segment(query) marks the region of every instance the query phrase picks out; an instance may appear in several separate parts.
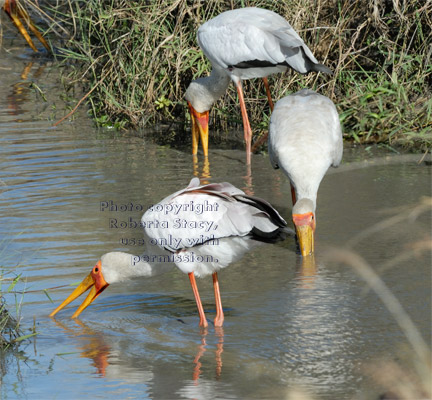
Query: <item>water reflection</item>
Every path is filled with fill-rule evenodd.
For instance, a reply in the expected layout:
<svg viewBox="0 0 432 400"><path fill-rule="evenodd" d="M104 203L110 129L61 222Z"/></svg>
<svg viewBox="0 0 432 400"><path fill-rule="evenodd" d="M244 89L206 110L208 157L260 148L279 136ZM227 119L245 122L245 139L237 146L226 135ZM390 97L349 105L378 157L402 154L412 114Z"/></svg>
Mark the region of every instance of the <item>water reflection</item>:
<svg viewBox="0 0 432 400"><path fill-rule="evenodd" d="M122 386L133 383L149 385L153 383L154 377L151 366L147 364L145 359L140 358L140 357L134 348L124 347L125 342L121 340L115 340L104 332L93 328L90 325L78 320L70 321L66 324L55 320L56 328L60 328L78 352L80 358L90 360L90 364L94 370L89 370L87 374L102 380L118 384L122 381ZM69 352L65 354L58 354L57 357L66 357L74 352Z"/></svg>
<svg viewBox="0 0 432 400"><path fill-rule="evenodd" d="M193 362L195 365L193 372L192 378L196 385L198 385L198 381L200 377L202 364L200 360L203 356L206 351L207 351L206 346L207 348L206 338L209 330L205 327L202 331L201 343L199 344L196 356ZM215 336L219 339L216 345L215 354L215 361L216 365L215 370L215 375L216 379L220 379L222 371L222 358L224 338L224 331L223 327L215 327Z"/></svg>
<svg viewBox="0 0 432 400"><path fill-rule="evenodd" d="M66 335L72 339L80 353L80 357L91 359L93 365L96 369L97 374L103 377L106 377L107 368L110 364L109 359L111 351L111 347L106 342L102 333L92 328L88 325L77 319L73 320L76 326L73 328L59 321L54 319L56 326L64 331Z"/></svg>
<svg viewBox="0 0 432 400"><path fill-rule="evenodd" d="M208 156L203 158L203 163L201 173L199 166L198 157L196 154L192 156L193 158L193 175L199 178L201 182L201 184L209 184L210 182L211 175L210 170L210 164Z"/></svg>
<svg viewBox="0 0 432 400"><path fill-rule="evenodd" d="M24 65L23 69L20 75L21 80L11 85L10 93L7 96L7 112L9 115L16 116L25 114L28 111L22 107L28 102L28 98L31 91L31 85L29 81L28 82L29 76L34 64L33 62L29 62ZM32 75L32 78L36 80L38 78L42 75L45 69L46 65L39 65ZM23 122L28 119L15 119L14 122Z"/></svg>
<svg viewBox="0 0 432 400"><path fill-rule="evenodd" d="M317 263L318 255L306 257L297 257L296 270L296 277L290 284L291 289L285 300L285 311L282 315L285 328L283 335L279 338L282 347L285 351L281 356L281 360L286 367L292 370L296 374L290 381L311 388L319 393L317 389L339 385L343 382L349 382L354 375L355 363L351 356L352 348L359 333L354 327L356 323L352 294L352 289L349 283L343 283L326 265Z"/></svg>
<svg viewBox="0 0 432 400"><path fill-rule="evenodd" d="M136 359L139 355L131 348L125 348L121 342L115 341L104 333L79 320L70 321L66 324L54 319L56 327L60 329L78 351L80 357L89 360L94 369L97 377L112 381L121 379L130 382L145 383L155 388L162 377L161 372L167 373L167 367L155 372L145 359L137 364ZM188 380L184 381L184 387L180 381L176 391L184 394L189 393L188 398L200 386L206 387L208 380L203 378L203 365L210 362L206 356L209 347L207 343L208 329L203 329L199 339L199 343L195 346L195 354L190 365L190 372L193 384L189 384ZM216 340L214 352L214 361L215 369L214 376L217 381L221 378L223 362L222 358L224 339L224 328L216 328L214 334ZM161 340L160 333L148 331L148 335L157 334ZM185 350L187 355L189 349L193 348L192 344ZM172 338L167 337L165 342L169 343ZM208 369L207 364L204 368Z"/></svg>
<svg viewBox="0 0 432 400"><path fill-rule="evenodd" d="M197 155L192 155L193 175L200 178L201 184L207 184L212 183L210 179L212 176L210 170L210 157L203 157L202 165L201 169L199 160ZM245 175L242 176L243 182L242 190L248 195L253 196L254 194L254 189L252 173L251 165L246 163L245 168ZM230 180L228 176L224 180Z"/></svg>
<svg viewBox="0 0 432 400"><path fill-rule="evenodd" d="M297 257L296 268L297 272L296 285L299 288L305 289L309 289L313 290L316 286L315 283L317 276L317 268L314 254L304 257Z"/></svg>

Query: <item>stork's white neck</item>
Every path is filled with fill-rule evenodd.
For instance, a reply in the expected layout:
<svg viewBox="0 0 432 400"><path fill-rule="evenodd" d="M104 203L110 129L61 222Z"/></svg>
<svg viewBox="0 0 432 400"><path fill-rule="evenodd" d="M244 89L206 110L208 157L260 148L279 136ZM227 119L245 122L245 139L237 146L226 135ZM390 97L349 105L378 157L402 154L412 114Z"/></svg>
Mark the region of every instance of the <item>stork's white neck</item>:
<svg viewBox="0 0 432 400"><path fill-rule="evenodd" d="M173 268L174 264L170 262L162 262L156 263L147 261L151 260L151 256L137 256L132 254L121 252L111 252L101 256L102 273L105 280L108 284L120 282L135 278L148 277L164 273Z"/></svg>
<svg viewBox="0 0 432 400"><path fill-rule="evenodd" d="M202 112L209 111L214 103L225 93L230 82L230 78L224 70L216 67L214 67L211 72L210 76L206 77L201 77L196 80L191 82L185 94L186 100L190 102L193 108L198 112Z"/></svg>

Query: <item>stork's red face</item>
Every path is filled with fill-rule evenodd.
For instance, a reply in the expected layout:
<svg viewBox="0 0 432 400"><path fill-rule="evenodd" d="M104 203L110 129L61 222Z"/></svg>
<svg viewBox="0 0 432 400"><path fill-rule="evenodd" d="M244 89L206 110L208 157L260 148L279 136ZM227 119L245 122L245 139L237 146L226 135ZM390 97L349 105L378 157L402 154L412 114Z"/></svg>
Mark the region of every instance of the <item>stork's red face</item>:
<svg viewBox="0 0 432 400"><path fill-rule="evenodd" d="M292 214L293 221L295 226L300 249L302 256L307 256L314 253L314 233L316 224L315 221L315 217L313 212L309 212L302 214Z"/></svg>
<svg viewBox="0 0 432 400"><path fill-rule="evenodd" d="M64 300L62 304L55 309L50 315L52 317L59 311L86 291L91 288L91 289L87 297L77 310L72 316L72 318L76 318L80 313L98 297L103 290L107 288L109 284L105 280L103 276L102 271L101 261L99 260L90 273L72 293Z"/></svg>
<svg viewBox="0 0 432 400"><path fill-rule="evenodd" d="M198 150L198 144L200 136L203 149L204 156L208 157L208 132L209 114L209 110L201 113L196 111L193 107L189 101L188 106L190 111L192 123L192 153L193 155L197 154Z"/></svg>

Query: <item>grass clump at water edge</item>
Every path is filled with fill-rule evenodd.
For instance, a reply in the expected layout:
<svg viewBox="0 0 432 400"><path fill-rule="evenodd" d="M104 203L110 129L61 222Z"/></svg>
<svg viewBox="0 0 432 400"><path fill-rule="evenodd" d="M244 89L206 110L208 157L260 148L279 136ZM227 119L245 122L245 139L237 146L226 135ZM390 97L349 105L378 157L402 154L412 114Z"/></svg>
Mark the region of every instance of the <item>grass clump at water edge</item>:
<svg viewBox="0 0 432 400"><path fill-rule="evenodd" d="M0 291L0 351L6 350L11 347L35 335L35 332L27 335L24 335L20 328L19 316L18 319L11 315L7 307L4 295L6 293L11 293L15 286L20 281L20 275L17 275L7 287L6 292ZM0 277L0 288L3 288L4 284L11 279L5 278L3 274ZM19 315L21 304L16 298L15 304L16 314Z"/></svg>
<svg viewBox="0 0 432 400"><path fill-rule="evenodd" d="M17 339L22 336L20 332L19 325L18 321L12 316L10 314L6 307L5 301L3 297L1 297L0 302L0 351L6 349L17 342Z"/></svg>
<svg viewBox="0 0 432 400"><path fill-rule="evenodd" d="M125 0L90 1L86 2L69 2L68 6L49 11L69 29L70 35L62 51L68 61L78 61L75 71L69 76L71 83L78 80L85 82L86 90L93 90L88 98L94 118L101 125L142 127L163 124L188 127L188 113L183 97L190 80L209 73L211 66L197 45L196 32L200 25L225 10L248 6L255 6L270 9L285 17L304 40L319 61L329 66L335 72L332 78L311 74L305 76L292 72L271 76L272 93L276 100L303 87L318 89L335 102L341 115L346 138L361 143L384 142L388 144L400 143L425 149L432 143L431 58L432 1L405 2L380 0L336 0L281 2L268 0L246 1L211 1L203 2L152 0L131 3ZM247 105L254 132L267 131L269 110L260 80L244 81ZM227 94L215 104L211 113L212 130L224 130L242 124L235 90L231 84ZM190 140L188 132L183 132L180 138Z"/></svg>
<svg viewBox="0 0 432 400"><path fill-rule="evenodd" d="M4 240L0 242L0 258L2 262L0 266L0 352L14 347L25 340L36 335L35 329L33 326L33 332L25 335L21 330L20 325L20 315L24 292L16 292L16 285L21 282L21 274L14 273L10 268L5 266L5 265L10 257L6 251L12 239L8 240ZM10 306L7 305L5 297L9 295L14 296L15 302L14 306L15 310L15 318L10 311Z"/></svg>

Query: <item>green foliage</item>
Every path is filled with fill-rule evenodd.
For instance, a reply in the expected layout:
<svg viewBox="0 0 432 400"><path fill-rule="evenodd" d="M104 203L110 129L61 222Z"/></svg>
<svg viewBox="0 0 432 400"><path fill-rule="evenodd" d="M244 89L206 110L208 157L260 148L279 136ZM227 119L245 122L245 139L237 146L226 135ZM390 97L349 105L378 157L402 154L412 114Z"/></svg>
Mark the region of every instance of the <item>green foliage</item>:
<svg viewBox="0 0 432 400"><path fill-rule="evenodd" d="M119 128L126 126L148 126L162 122L177 122L184 127L188 126L187 111L183 96L190 80L209 73L212 66L197 46L196 31L200 25L225 10L247 6L256 6L273 10L286 18L309 46L317 59L334 70L333 77L310 74L305 76L292 72L270 77L273 95L276 100L303 87L313 88L330 97L337 105L344 125L345 137L361 143L384 142L388 144L405 143L411 146L424 147L432 144L431 113L431 52L432 2L372 0L325 0L314 2L307 0L285 1L268 0L244 1L221 1L211 0L203 2L156 0L130 2L126 0L91 0L84 2L70 2L71 9L58 8L52 11L72 33L65 47L60 51L68 62L77 61L81 67L76 69L71 79L85 81L89 90L94 89L89 98L97 124ZM266 131L269 111L261 80L245 81L246 101L254 131ZM212 111L212 130L223 129L241 124L236 92L232 84L226 95L215 104Z"/></svg>
<svg viewBox="0 0 432 400"><path fill-rule="evenodd" d="M7 309L4 299L0 294L0 351L8 348L12 346L37 334L36 332L31 333L33 334L23 335L20 329L19 323L10 313ZM18 281L20 277L16 277L13 281L9 287L8 292L10 292ZM17 308L19 305L17 302L16 304ZM1 276L0 280L4 280Z"/></svg>
<svg viewBox="0 0 432 400"><path fill-rule="evenodd" d="M21 274L17 274L3 266L3 263L0 267L0 352L14 346L20 342L36 335L35 329L30 335L24 335L20 328L20 315L22 300L22 293L21 298L17 297L16 286L21 280ZM5 264L10 256L6 250L14 238L10 238L0 241L0 258ZM9 311L9 307L6 306L6 301L4 296L15 297L15 313L16 319ZM0 359L0 376L1 374L1 361Z"/></svg>

